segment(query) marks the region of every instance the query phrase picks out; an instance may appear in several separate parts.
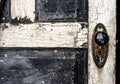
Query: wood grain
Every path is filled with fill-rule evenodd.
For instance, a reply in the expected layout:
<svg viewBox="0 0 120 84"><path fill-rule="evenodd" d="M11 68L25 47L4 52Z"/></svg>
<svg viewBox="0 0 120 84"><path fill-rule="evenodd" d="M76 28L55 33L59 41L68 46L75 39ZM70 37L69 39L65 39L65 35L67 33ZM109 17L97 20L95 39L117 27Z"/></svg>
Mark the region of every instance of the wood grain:
<svg viewBox="0 0 120 84"><path fill-rule="evenodd" d="M35 0L11 0L11 18L13 19L17 18L19 20L21 18L25 18L30 19L31 22L33 22L35 18Z"/></svg>

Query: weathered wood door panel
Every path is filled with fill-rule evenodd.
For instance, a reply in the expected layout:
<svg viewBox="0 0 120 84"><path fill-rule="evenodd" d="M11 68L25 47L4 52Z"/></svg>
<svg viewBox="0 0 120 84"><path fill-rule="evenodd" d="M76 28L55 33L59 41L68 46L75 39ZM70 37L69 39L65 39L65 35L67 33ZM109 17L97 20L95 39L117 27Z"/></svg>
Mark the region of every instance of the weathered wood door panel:
<svg viewBox="0 0 120 84"><path fill-rule="evenodd" d="M0 3L0 47L2 48L0 52L0 59L6 59L6 53L11 57L17 56L17 54L23 55L26 60L26 56L31 55L31 57L33 56L40 55L40 57L47 56L53 57L55 56L59 56L61 60L63 60L62 55L63 57L65 53L65 60L63 61L57 61L56 58L52 59L49 59L53 62L48 62L48 66L46 66L44 66L49 68L44 70L46 71L53 69L51 70L55 69L54 66L50 66L51 64L55 65L60 63L66 66L70 66L68 69L68 73L71 68L71 63L74 63L75 60L78 66L76 70L76 68L74 68L76 75L72 75L75 77L73 77L69 74L64 73L64 67L66 70L66 67L62 66L63 68L59 71L63 70L61 73L63 77L62 79L60 75L56 81L56 82L50 82L51 80L48 82L47 80L36 83L39 84L53 84L57 82L57 83L58 84L62 83L63 84L115 84L115 49L116 41L115 37L116 33L116 1L102 0L101 1L97 0L42 0L0 0L5 2L2 6ZM109 37L108 57L105 64L102 68L98 68L95 64L93 59L92 48L92 38L94 31L95 28L98 23L102 23L105 27ZM33 66L38 68L40 70L38 65L43 63L43 66L45 62L43 62L37 57L35 61L31 60ZM21 77L25 74L12 75L13 77L10 81L14 80L15 76L17 75L19 77L21 75L20 79L15 79L15 81L9 83L16 84L16 80L20 80L20 84L23 84ZM4 74L2 75L0 81L4 84L8 84L3 82L7 81L5 80L9 81L9 79L3 79L3 75L6 76L11 74L12 73L10 70L10 74ZM35 52L34 55L30 53L33 52L35 48L37 48L39 52ZM67 56L73 57L71 62L66 60L68 60ZM86 55L76 54L79 52L85 52ZM61 74L55 74L54 76L52 75L53 78ZM28 77L25 81L30 82ZM39 79L47 79L46 75L45 77ZM22 49L15 50L19 47L19 48L22 47ZM4 73L9 73L9 69ZM39 50L43 47L43 51ZM12 51L7 48L12 48ZM0 65L1 69L4 67ZM71 76L71 80L68 76ZM83 60L84 64L81 63ZM31 52L31 47L33 48ZM88 53L86 52L87 50L88 48ZM46 54L49 52L51 54ZM17 68L12 71L17 70ZM81 49L81 48L85 48L86 49ZM28 48L30 49L26 49L26 47ZM77 59L74 57L78 57ZM30 84L32 83L28 83L26 84ZM22 73L21 70L20 73ZM88 71L89 73L86 72ZM87 81L88 78L88 83ZM64 82L62 81L65 80Z"/></svg>
<svg viewBox="0 0 120 84"><path fill-rule="evenodd" d="M49 0L36 0L36 19L37 21L48 22L52 21L53 23L53 21L56 22L67 22L65 21L70 22L87 22L88 20L87 15L88 17L87 12L88 12L87 7L88 3L87 0L51 0L53 1Z"/></svg>
<svg viewBox="0 0 120 84"><path fill-rule="evenodd" d="M88 82L87 63L88 65L87 42L87 32L88 28L87 19L87 11L84 7L86 6L82 5L81 5L78 12L76 12L78 7L77 3L72 0L66 0L65 3L64 12L60 18L60 13L56 14L59 15L54 18L52 18L54 14L51 14L51 18L46 16L44 15L43 14L41 19L41 13L45 11L47 15L50 9L50 11L54 11L54 10L48 7L48 8L40 10L38 10L39 6L41 9L41 4L43 5L42 1L45 2L45 0L35 0L31 1L31 2L23 0L19 1L20 0L11 0L11 3L8 3L11 5L9 9L10 11L11 16L9 22L11 23L0 23L1 27L0 32L1 32L1 36L0 47L1 45L0 54L1 63L0 66L0 83L3 84L8 84L6 83L15 84L68 84L87 84ZM74 3L75 8L74 6L73 10L69 10L70 5L70 4ZM60 0L55 0L55 2L60 2ZM49 1L45 3L48 5L47 3L52 3ZM77 18L79 14L81 14L79 18ZM83 0L82 4L83 3L87 3ZM82 7L85 11L83 13ZM70 14L66 12L70 11ZM72 16L70 15L74 15L74 19ZM41 3L37 3L39 2L41 1ZM64 1L61 2L64 3ZM68 6L65 5L68 4ZM62 5L64 4L59 4ZM80 12L82 13L77 13ZM46 18L48 19L43 19Z"/></svg>
<svg viewBox="0 0 120 84"><path fill-rule="evenodd" d="M79 49L57 48L18 48L4 48L0 49L0 84L86 84L87 82L87 69L83 66L87 65L87 49Z"/></svg>

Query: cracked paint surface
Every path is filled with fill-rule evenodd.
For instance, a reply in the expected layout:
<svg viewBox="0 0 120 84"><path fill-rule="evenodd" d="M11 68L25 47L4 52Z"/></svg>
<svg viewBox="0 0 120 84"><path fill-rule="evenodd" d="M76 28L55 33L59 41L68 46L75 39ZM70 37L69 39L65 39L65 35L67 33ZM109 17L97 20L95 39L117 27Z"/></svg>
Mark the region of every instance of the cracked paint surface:
<svg viewBox="0 0 120 84"><path fill-rule="evenodd" d="M115 47L114 45L116 44L115 40L116 36L115 38L116 32L116 1L112 0L114 1L104 0L89 0L89 54L88 58L89 56L88 62L89 66L88 67L89 72L88 77L89 81L88 79L88 84L115 84L115 62L116 56L115 54L116 50L115 52ZM95 64L93 60L92 51L92 45L91 47L92 41L92 36L94 32L93 33L95 26L99 23L100 23L104 24L108 33L110 41L109 39L109 46L108 57L106 63L103 68L99 69Z"/></svg>
<svg viewBox="0 0 120 84"><path fill-rule="evenodd" d="M0 29L0 46L3 47L63 47L84 48L82 47L87 48L87 40L88 34L87 36L88 29L86 25L88 24L84 23L84 25L82 28L81 23L75 23L40 23L24 24L15 25L9 24L1 24Z"/></svg>

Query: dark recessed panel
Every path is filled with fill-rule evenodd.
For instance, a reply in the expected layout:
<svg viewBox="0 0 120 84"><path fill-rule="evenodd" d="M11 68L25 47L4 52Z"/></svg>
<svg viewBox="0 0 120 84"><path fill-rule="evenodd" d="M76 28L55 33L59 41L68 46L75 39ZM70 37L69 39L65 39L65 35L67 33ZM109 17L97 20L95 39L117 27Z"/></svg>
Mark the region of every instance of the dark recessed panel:
<svg viewBox="0 0 120 84"><path fill-rule="evenodd" d="M80 22L84 22L86 21L87 23L87 5L88 5L86 0L36 0L36 20L39 21L47 22L48 20L48 22L51 21L63 21L67 22L65 21L70 22L68 21L73 22L77 21Z"/></svg>
<svg viewBox="0 0 120 84"><path fill-rule="evenodd" d="M36 10L35 9L35 14L36 18L35 16L36 21L45 22L87 22L88 18L88 0L35 0L35 6L36 4L35 8ZM10 22L10 18L11 20L10 15L11 17L10 12L10 8L11 10L10 5L11 5L10 0L1 0L0 5L0 20L1 24L3 22L7 23L5 22ZM20 21L19 21L19 23L24 23Z"/></svg>
<svg viewBox="0 0 120 84"><path fill-rule="evenodd" d="M87 67L84 65L87 65L87 49L32 49L34 48L28 49L16 49L10 48L12 49L0 49L0 84L86 84L87 82Z"/></svg>
<svg viewBox="0 0 120 84"><path fill-rule="evenodd" d="M0 24L2 22L7 23L5 22L9 22L10 18L10 0L1 0L0 5Z"/></svg>

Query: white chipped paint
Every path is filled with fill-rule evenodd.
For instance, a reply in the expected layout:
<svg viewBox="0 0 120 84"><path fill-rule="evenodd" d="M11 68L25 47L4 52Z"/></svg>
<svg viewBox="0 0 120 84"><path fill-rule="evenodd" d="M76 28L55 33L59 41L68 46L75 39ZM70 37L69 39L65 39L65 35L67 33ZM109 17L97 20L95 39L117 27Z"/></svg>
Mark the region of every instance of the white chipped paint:
<svg viewBox="0 0 120 84"><path fill-rule="evenodd" d="M116 1L114 0L89 0L89 49L88 64L89 62L88 69L89 72L88 77L88 84L115 84L115 61L116 57L115 52L115 47L116 41L115 43L116 27ZM110 39L109 42L109 49L108 58L105 65L102 69L98 69L95 64L93 60L92 53L92 46L91 46L93 31L95 27L98 23L100 23L104 24L106 28Z"/></svg>
<svg viewBox="0 0 120 84"><path fill-rule="evenodd" d="M56 24L48 23L39 23L25 24L15 25L9 24L5 24L9 27L4 29L4 24L1 24L0 37L0 46L3 47L63 47L80 48L87 47L87 36L88 28L84 27L84 28L81 27L81 23L74 22L72 23L68 22L70 23L54 23ZM32 22L34 22L35 16L35 0L11 0L11 18L13 19L17 18L18 21L21 18L25 18L25 17L29 18ZM85 22L84 24L86 24Z"/></svg>
<svg viewBox="0 0 120 84"><path fill-rule="evenodd" d="M33 22L35 18L35 0L11 0L11 18L14 19L17 17L19 21L20 18L26 18L24 17L31 18L29 19Z"/></svg>
<svg viewBox="0 0 120 84"><path fill-rule="evenodd" d="M1 24L0 33L0 46L3 47L69 47L74 48L83 47L85 46L81 46L85 43L87 43L87 28L82 28L80 23L49 23L34 23L32 24L22 24L18 25L6 24ZM8 28L4 28L5 25L9 27Z"/></svg>

